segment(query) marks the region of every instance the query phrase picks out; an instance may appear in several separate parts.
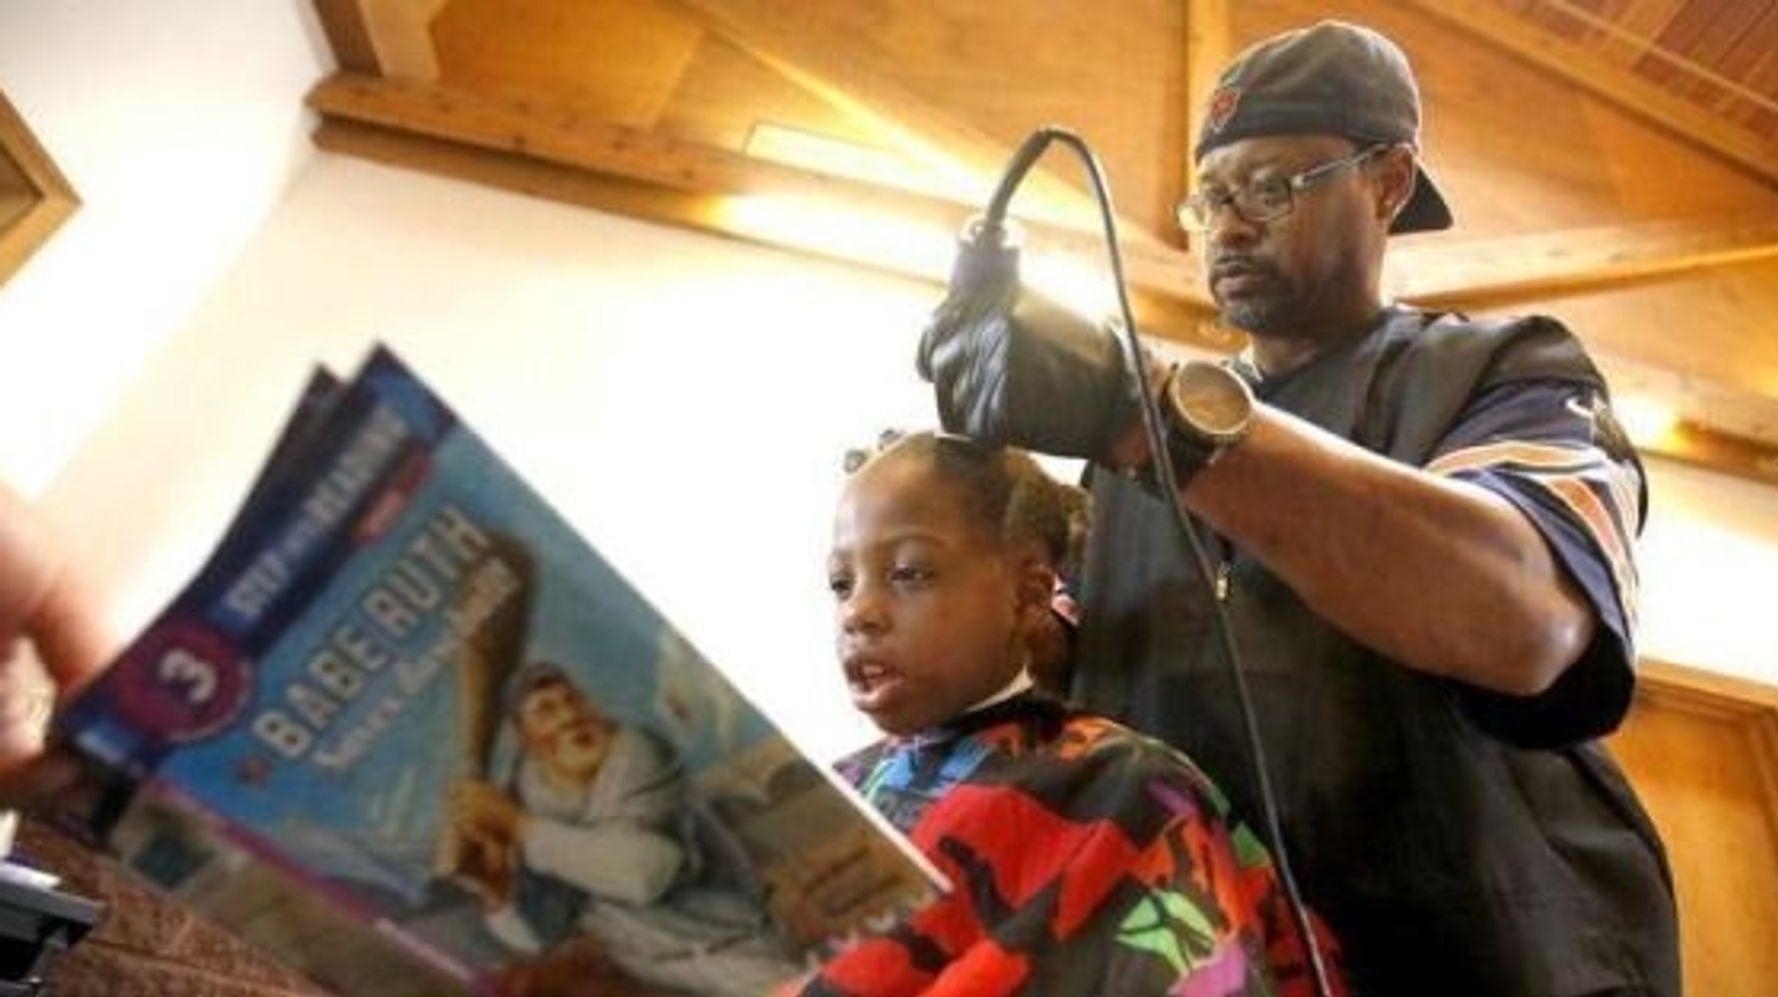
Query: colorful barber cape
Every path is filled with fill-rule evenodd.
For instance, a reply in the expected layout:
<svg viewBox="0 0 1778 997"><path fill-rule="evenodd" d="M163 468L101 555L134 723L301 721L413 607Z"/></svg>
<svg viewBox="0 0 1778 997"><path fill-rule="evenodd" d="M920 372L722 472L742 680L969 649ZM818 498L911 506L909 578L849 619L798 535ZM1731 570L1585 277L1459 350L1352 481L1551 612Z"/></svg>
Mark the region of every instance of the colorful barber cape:
<svg viewBox="0 0 1778 997"><path fill-rule="evenodd" d="M920 736L882 741L840 764L840 771L950 878L955 889L885 934L865 940L828 963L802 992L806 995L972 997L1003 995L1175 995L1181 997L1314 994L1297 934L1266 851L1252 834L1231 819L1223 796L1184 755L1102 718L1087 715L1038 693L1026 692Z"/></svg>
<svg viewBox="0 0 1778 997"><path fill-rule="evenodd" d="M1644 506L1641 469L1611 417L1602 381L1572 334L1549 318L1486 322L1391 308L1374 328L1280 378L1245 371L1261 399L1384 456L1490 490L1525 513L1601 621L1591 647L1544 694L1525 698L1500 695L1407 668L1351 640L1313 612L1284 582L1247 553L1216 537L1224 603L1238 641L1278 796L1286 846L1307 899L1341 939L1353 992L1372 997L1572 997L1584 994L1678 994L1678 954L1672 893L1659 838L1618 769L1595 739L1615 729L1632 698L1636 577L1630 549ZM1086 705L1181 748L1219 777L1238 810L1251 813L1259 801L1228 663L1215 630L1214 591L1183 556L1165 505L1115 474L1093 471L1095 516L1083 574L1075 692ZM1361 589L1381 559L1351 564L1349 584Z"/></svg>

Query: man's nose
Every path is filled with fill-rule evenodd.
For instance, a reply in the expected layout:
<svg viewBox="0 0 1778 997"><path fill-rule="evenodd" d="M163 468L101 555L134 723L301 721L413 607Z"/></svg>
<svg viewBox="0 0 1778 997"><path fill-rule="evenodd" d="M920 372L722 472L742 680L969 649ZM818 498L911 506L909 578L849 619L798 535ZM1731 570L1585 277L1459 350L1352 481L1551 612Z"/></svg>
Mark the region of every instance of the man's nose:
<svg viewBox="0 0 1778 997"><path fill-rule="evenodd" d="M1206 244L1214 249L1229 247L1244 247L1252 245L1260 236L1263 226L1248 220L1234 203L1230 202L1214 209L1205 231Z"/></svg>

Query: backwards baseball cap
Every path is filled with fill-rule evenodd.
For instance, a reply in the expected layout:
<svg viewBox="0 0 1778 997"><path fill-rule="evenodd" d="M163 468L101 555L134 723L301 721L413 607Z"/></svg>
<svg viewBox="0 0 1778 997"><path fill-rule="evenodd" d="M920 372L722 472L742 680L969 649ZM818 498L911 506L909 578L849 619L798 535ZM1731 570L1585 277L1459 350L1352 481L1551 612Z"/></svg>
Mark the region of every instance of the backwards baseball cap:
<svg viewBox="0 0 1778 997"><path fill-rule="evenodd" d="M1194 151L1194 161L1221 146L1250 137L1298 133L1334 134L1365 144L1402 142L1417 146L1420 112L1418 89L1406 56L1393 42L1369 28L1332 20L1272 37L1246 50L1224 71L1210 100ZM1449 208L1422 165L1412 195L1392 223L1391 233L1445 229L1454 222Z"/></svg>

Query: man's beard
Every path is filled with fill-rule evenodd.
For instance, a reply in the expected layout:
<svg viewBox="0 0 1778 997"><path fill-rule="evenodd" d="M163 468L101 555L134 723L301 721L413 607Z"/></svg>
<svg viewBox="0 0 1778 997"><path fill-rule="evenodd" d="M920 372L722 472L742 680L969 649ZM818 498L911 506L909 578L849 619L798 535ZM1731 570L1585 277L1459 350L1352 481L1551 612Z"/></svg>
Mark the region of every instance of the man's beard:
<svg viewBox="0 0 1778 997"><path fill-rule="evenodd" d="M1289 327L1299 318L1304 305L1304 296L1298 284L1266 259L1241 253L1230 253L1216 259L1210 269L1209 289L1219 308L1220 317L1224 324L1257 335L1263 335ZM1240 286L1238 290L1224 291L1222 285L1231 281Z"/></svg>
<svg viewBox="0 0 1778 997"><path fill-rule="evenodd" d="M1300 310L1299 296L1295 287L1282 279L1275 277L1276 285L1268 287L1258 294L1247 294L1229 301L1218 300L1221 320L1226 325L1240 329L1254 335L1263 335L1289 325Z"/></svg>

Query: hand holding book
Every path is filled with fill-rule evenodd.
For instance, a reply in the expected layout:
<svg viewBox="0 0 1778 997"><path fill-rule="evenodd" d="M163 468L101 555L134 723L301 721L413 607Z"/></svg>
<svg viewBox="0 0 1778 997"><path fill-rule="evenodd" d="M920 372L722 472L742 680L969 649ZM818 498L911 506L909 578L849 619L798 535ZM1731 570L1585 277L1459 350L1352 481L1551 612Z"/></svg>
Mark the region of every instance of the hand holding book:
<svg viewBox="0 0 1778 997"><path fill-rule="evenodd" d="M70 561L58 534L40 512L0 481L0 808L40 809L65 801L80 781L79 765L71 758L55 758L44 752L44 730L52 702L89 682L102 671L110 649L95 600L87 590L78 567Z"/></svg>
<svg viewBox="0 0 1778 997"><path fill-rule="evenodd" d="M56 735L108 789L91 833L152 883L338 990L355 994L558 993L561 981L627 976L658 991L754 996L798 975L826 943L932 897L931 866L822 770L808 761L425 385L390 354L379 351L349 383L317 376L235 518L189 586L57 720Z"/></svg>

